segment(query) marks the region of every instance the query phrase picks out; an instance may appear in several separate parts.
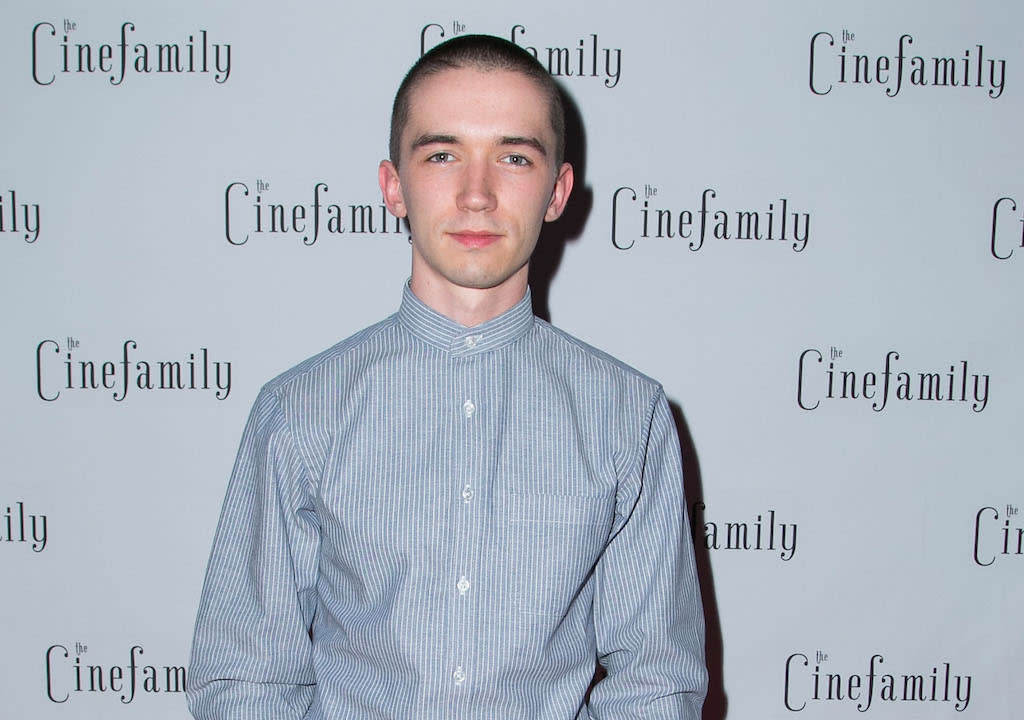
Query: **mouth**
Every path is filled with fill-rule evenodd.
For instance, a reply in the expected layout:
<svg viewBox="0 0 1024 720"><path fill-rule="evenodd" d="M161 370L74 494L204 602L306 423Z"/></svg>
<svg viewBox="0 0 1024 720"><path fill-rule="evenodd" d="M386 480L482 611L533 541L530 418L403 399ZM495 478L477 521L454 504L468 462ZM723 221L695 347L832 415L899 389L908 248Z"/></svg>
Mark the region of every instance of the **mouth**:
<svg viewBox="0 0 1024 720"><path fill-rule="evenodd" d="M483 248L499 240L501 235L488 231L460 230L447 233L448 235L461 245L470 248Z"/></svg>

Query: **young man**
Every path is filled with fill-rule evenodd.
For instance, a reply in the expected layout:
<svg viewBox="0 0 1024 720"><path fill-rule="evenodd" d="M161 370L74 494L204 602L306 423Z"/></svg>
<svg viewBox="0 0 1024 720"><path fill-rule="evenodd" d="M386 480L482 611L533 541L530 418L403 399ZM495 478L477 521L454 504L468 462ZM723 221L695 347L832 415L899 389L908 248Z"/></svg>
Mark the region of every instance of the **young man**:
<svg viewBox="0 0 1024 720"><path fill-rule="evenodd" d="M684 508L678 439L660 385L532 316L527 280L529 260L544 222L559 218L573 187L572 167L562 161L564 126L560 96L549 74L524 50L497 38L464 35L432 50L414 66L398 91L392 121L391 160L380 163L379 180L389 210L410 222L413 272L397 313L285 373L263 388L247 425L215 540L197 621L189 690L190 709L199 720L237 718L546 720L654 718L699 720L704 693L703 620ZM608 673L586 697L598 661Z"/></svg>

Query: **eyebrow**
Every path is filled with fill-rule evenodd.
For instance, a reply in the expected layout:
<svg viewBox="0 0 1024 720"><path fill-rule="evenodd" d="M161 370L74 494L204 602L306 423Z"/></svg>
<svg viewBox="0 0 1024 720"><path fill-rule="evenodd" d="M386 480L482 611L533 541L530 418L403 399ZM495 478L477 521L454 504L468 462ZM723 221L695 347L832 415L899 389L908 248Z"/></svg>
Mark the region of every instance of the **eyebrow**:
<svg viewBox="0 0 1024 720"><path fill-rule="evenodd" d="M535 137L515 136L504 136L500 138L498 145L509 146L524 145L532 148L544 156L548 155L547 149L541 141ZM436 144L458 144L458 139L454 135L436 134L423 134L416 138L412 144L412 149L415 150L425 146Z"/></svg>
<svg viewBox="0 0 1024 720"><path fill-rule="evenodd" d="M531 147L543 155L547 156L547 150L541 141L533 137L511 136L502 137L499 144L504 145L525 145Z"/></svg>
<svg viewBox="0 0 1024 720"><path fill-rule="evenodd" d="M412 144L412 149L414 150L427 145L436 144L457 144L456 137L451 135L431 134L424 134L416 138Z"/></svg>

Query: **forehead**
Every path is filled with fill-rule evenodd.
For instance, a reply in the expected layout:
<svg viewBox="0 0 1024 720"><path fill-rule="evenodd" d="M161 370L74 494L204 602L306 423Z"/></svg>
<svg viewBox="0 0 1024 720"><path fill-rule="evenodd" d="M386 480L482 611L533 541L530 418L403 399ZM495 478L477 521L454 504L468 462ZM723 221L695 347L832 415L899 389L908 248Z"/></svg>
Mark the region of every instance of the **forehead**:
<svg viewBox="0 0 1024 720"><path fill-rule="evenodd" d="M521 135L527 132L552 143L554 133L549 120L549 102L544 90L538 82L522 73L511 70L464 67L444 70L421 78L412 89L409 96L409 112L401 143L406 146L410 139L424 132L459 135L459 128L476 133L489 130L495 135Z"/></svg>

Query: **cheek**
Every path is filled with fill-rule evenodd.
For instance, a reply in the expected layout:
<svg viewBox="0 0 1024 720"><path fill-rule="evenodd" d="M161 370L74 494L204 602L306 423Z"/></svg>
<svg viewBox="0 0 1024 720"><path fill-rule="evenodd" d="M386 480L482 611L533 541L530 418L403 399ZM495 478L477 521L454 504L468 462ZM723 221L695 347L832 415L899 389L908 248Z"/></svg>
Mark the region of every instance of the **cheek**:
<svg viewBox="0 0 1024 720"><path fill-rule="evenodd" d="M433 217L438 206L436 197L432 197L431 192L419 189L413 192L406 192L404 198L410 224L425 227L431 226L434 222Z"/></svg>
<svg viewBox="0 0 1024 720"><path fill-rule="evenodd" d="M551 201L553 194L552 185L545 183L531 188L531 206L536 209L538 216L542 218L546 212Z"/></svg>

